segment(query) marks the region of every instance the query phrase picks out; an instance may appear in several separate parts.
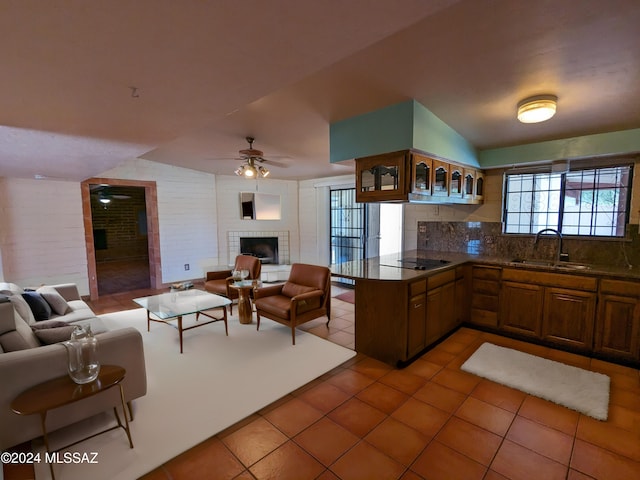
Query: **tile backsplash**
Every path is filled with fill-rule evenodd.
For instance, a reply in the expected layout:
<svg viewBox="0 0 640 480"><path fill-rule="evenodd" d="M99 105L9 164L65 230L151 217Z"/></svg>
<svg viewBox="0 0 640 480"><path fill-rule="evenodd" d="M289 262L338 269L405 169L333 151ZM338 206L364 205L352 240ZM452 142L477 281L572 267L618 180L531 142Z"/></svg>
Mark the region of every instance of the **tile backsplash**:
<svg viewBox="0 0 640 480"><path fill-rule="evenodd" d="M555 258L557 240L555 236L545 236L534 246L535 235L521 235L503 234L501 222L438 222L418 221L417 249L422 250L479 254L509 258L518 258L551 260ZM619 266L640 265L640 236L637 225L629 224L625 239L581 238L567 236L563 237L563 252L569 253L569 261L596 264L606 264Z"/></svg>

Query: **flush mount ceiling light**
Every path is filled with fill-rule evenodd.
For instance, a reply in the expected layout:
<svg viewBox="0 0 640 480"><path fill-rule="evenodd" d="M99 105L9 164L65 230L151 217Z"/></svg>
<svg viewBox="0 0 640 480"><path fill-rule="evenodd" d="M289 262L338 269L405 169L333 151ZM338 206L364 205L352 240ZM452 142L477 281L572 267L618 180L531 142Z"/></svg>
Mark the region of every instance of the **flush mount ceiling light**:
<svg viewBox="0 0 640 480"><path fill-rule="evenodd" d="M557 103L557 96L551 95L539 95L537 96L529 97L519 102L517 106L517 117L520 122L525 123L536 123L546 121L555 115Z"/></svg>

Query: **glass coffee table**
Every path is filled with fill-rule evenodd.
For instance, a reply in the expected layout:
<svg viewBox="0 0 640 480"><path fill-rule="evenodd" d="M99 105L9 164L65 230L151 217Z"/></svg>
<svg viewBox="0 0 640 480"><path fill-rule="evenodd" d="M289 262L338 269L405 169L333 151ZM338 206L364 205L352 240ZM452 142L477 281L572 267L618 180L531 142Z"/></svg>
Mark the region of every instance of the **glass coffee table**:
<svg viewBox="0 0 640 480"><path fill-rule="evenodd" d="M191 289L183 291L174 291L157 295L137 298L133 301L147 310L147 326L149 331L151 322L165 323L179 329L180 353L183 353L183 332L195 328L219 321L224 321L226 335L228 336L227 313L226 306L232 302L225 297L196 289ZM183 327L183 316L196 313L196 322L201 314L211 319L188 327ZM177 321L177 325L170 322Z"/></svg>

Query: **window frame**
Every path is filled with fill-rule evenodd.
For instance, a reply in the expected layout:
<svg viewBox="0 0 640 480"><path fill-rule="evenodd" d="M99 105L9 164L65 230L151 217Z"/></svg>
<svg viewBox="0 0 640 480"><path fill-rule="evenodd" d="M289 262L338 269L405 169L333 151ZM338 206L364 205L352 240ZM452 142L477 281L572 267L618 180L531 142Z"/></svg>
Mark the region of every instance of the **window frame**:
<svg viewBox="0 0 640 480"><path fill-rule="evenodd" d="M559 174L560 182L558 211L553 210L553 214L557 214L558 219L556 225L546 225L542 228L552 228L556 229L565 236L577 238L594 239L622 239L626 238L630 216L633 182L633 175L635 163L632 159L627 158L598 164L594 164L594 159L581 162L571 168L556 173L551 165L541 167L519 168L515 167L511 170L505 171L503 175L502 216L502 235L524 235L528 236L537 234L533 230L533 224L530 223L529 232L507 232L508 225L507 221L509 193L508 186L510 176L519 175L531 175L542 174L551 176ZM628 168L628 184L621 188L626 188L627 192L624 208L624 219L621 235L608 235L569 233L563 232L564 216L569 212L565 212L565 200L567 188L567 174L583 171L592 170L597 177L599 171L613 168ZM544 191L536 188L534 176L532 190L532 203L529 213L533 219L535 213L534 204L535 193ZM591 216L597 212L592 210ZM622 208L618 211L622 213Z"/></svg>

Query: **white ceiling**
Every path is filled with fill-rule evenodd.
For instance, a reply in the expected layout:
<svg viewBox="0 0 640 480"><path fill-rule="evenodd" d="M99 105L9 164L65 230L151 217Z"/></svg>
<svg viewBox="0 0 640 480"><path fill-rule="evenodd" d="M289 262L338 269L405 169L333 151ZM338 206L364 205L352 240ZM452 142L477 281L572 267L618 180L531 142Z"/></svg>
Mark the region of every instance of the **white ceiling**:
<svg viewBox="0 0 640 480"><path fill-rule="evenodd" d="M94 176L136 157L218 174L231 174L240 162L233 160L248 134L256 138L254 147L289 167L270 166L273 178L300 179L351 173L353 164L329 165L329 123L414 98L480 149L640 127L640 2L636 0L323 0L112 0L104 3L81 0L0 0L0 177L32 177L36 174L79 181ZM558 114L547 123L520 125L515 119L515 106L520 99L545 92L559 96Z"/></svg>

